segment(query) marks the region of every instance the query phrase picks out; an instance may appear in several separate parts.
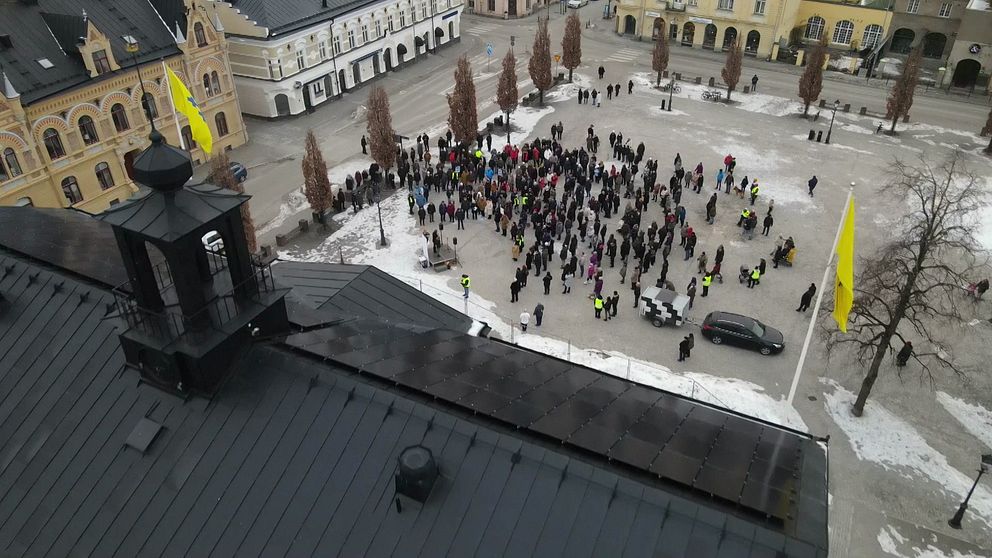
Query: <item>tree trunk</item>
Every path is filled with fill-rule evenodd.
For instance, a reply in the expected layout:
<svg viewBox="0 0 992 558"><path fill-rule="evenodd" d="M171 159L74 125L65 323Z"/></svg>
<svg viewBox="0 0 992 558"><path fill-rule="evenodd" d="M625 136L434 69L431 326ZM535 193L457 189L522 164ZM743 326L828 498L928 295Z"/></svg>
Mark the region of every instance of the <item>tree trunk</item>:
<svg viewBox="0 0 992 558"><path fill-rule="evenodd" d="M873 358L867 373L863 381L856 400L852 408L852 413L854 416L861 417L868 397L878 376L878 372L889 346L891 340L901 319L899 315L890 325L886 330L879 342L879 348Z"/></svg>
<svg viewBox="0 0 992 558"><path fill-rule="evenodd" d="M657 78L656 87L660 86L661 74L663 74L659 71L658 73L657 71Z"/></svg>
<svg viewBox="0 0 992 558"><path fill-rule="evenodd" d="M510 112L506 112L506 122L507 144L511 144L510 135L511 132L510 127Z"/></svg>
<svg viewBox="0 0 992 558"><path fill-rule="evenodd" d="M729 85L728 88L727 93L728 91L726 102L729 103L731 98L731 94L733 90Z"/></svg>
<svg viewBox="0 0 992 558"><path fill-rule="evenodd" d="M989 146L985 149L985 153L990 154L992 154L992 138L990 138Z"/></svg>
<svg viewBox="0 0 992 558"><path fill-rule="evenodd" d="M545 106L544 105L543 97L544 91L543 89L539 89L539 102L541 106Z"/></svg>
<svg viewBox="0 0 992 558"><path fill-rule="evenodd" d="M896 130L896 126L899 118L898 114L893 117L892 124L890 130L890 134L895 134Z"/></svg>
<svg viewBox="0 0 992 558"><path fill-rule="evenodd" d="M806 117L808 116L808 110L810 106L810 104L809 102L805 102L804 105L804 111L803 116Z"/></svg>
<svg viewBox="0 0 992 558"><path fill-rule="evenodd" d="M569 68L569 82L572 82L573 80L573 68Z"/></svg>

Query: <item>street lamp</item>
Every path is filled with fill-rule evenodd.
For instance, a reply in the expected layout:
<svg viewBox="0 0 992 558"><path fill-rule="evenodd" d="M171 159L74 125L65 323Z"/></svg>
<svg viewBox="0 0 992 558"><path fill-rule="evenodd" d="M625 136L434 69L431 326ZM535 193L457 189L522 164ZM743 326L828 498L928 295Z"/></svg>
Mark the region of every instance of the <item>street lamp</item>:
<svg viewBox="0 0 992 558"><path fill-rule="evenodd" d="M376 203L378 215L380 234L380 247L386 247L388 244L384 231L382 220L380 203L381 193L380 185L378 181L373 181L373 189L374 199Z"/></svg>
<svg viewBox="0 0 992 558"><path fill-rule="evenodd" d="M144 87L139 65L137 59L137 54L140 49L137 39L130 35L125 35L123 39L125 43L125 50L131 55L132 61L135 67L139 83L139 87L141 94L141 100L140 104L153 130L155 129L153 116L150 109L150 103L146 97L146 93Z"/></svg>
<svg viewBox="0 0 992 558"><path fill-rule="evenodd" d="M981 458L980 467L976 478L964 501L960 505L953 517L948 521L948 525L955 529L961 529L961 523L969 501L980 479L984 473L988 472L988 467L992 466L992 454L984 454Z"/></svg>
<svg viewBox="0 0 992 558"><path fill-rule="evenodd" d="M830 140L835 117L837 111L840 105L840 101L836 99L833 104L832 111L832 115L830 125L828 129L828 133L824 144L829 144Z"/></svg>
<svg viewBox="0 0 992 558"><path fill-rule="evenodd" d="M674 73L673 73L670 85L670 89L669 90L670 94L668 104L668 111L671 111L672 109L673 92L675 87L675 80Z"/></svg>

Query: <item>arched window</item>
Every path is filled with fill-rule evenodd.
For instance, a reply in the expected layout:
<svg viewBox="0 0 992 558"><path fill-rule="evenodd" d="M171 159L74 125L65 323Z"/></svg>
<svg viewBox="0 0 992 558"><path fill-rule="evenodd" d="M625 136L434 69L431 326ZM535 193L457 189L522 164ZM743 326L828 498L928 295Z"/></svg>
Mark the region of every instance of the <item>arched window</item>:
<svg viewBox="0 0 992 558"><path fill-rule="evenodd" d="M853 34L854 26L852 22L847 20L838 21L833 33L832 43L844 45L850 44Z"/></svg>
<svg viewBox="0 0 992 558"><path fill-rule="evenodd" d="M79 202L83 201L83 197L80 191L78 183L73 175L62 180L61 185L64 194L70 205L79 203Z"/></svg>
<svg viewBox="0 0 992 558"><path fill-rule="evenodd" d="M4 182L10 178L10 176L7 172L5 166L1 160L0 162L0 182Z"/></svg>
<svg viewBox="0 0 992 558"><path fill-rule="evenodd" d="M22 170L19 163L16 152L11 148L7 147L3 152L3 162L6 167L6 171L11 178L18 176L22 174Z"/></svg>
<svg viewBox="0 0 992 558"><path fill-rule="evenodd" d="M109 166L106 162L98 163L95 168L95 173L102 190L107 190L115 185L114 180Z"/></svg>
<svg viewBox="0 0 992 558"><path fill-rule="evenodd" d="M215 117L215 122L218 136L226 136L229 132L224 112L218 112Z"/></svg>
<svg viewBox="0 0 992 558"><path fill-rule="evenodd" d="M142 96L142 107L148 119L153 120L158 117L157 105L154 96L149 93L144 93Z"/></svg>
<svg viewBox="0 0 992 558"><path fill-rule="evenodd" d="M871 24L866 27L864 33L862 43L862 48L873 48L877 46L882 36L883 28L876 24Z"/></svg>
<svg viewBox="0 0 992 558"><path fill-rule="evenodd" d="M213 95L218 95L222 93L222 91L219 76L217 71L213 71L210 75L210 79L212 87Z"/></svg>
<svg viewBox="0 0 992 558"><path fill-rule="evenodd" d="M808 19L804 37L806 40L817 41L821 39L825 23L824 19L818 16L813 16Z"/></svg>
<svg viewBox="0 0 992 558"><path fill-rule="evenodd" d="M213 96L212 87L209 74L203 74L202 81L206 96Z"/></svg>
<svg viewBox="0 0 992 558"><path fill-rule="evenodd" d="M94 121L89 115L83 115L78 122L78 128L85 145L89 145L97 142L99 139Z"/></svg>
<svg viewBox="0 0 992 558"><path fill-rule="evenodd" d="M112 106L111 113L112 118L115 128L118 132L122 132L126 131L130 128L125 107L119 103Z"/></svg>
<svg viewBox="0 0 992 558"><path fill-rule="evenodd" d="M940 33L927 33L923 39L923 56L929 58L940 59L943 55L947 40L946 36Z"/></svg>
<svg viewBox="0 0 992 558"><path fill-rule="evenodd" d="M203 47L207 45L207 41L206 39L203 24L197 21L194 26L194 33L198 48L199 47Z"/></svg>
<svg viewBox="0 0 992 558"><path fill-rule="evenodd" d="M186 149L190 151L198 146L192 136L191 127L188 125L182 128L181 132L184 144Z"/></svg>
<svg viewBox="0 0 992 558"><path fill-rule="evenodd" d="M51 160L55 160L65 156L66 154L59 134L54 128L48 128L43 134L43 142Z"/></svg>

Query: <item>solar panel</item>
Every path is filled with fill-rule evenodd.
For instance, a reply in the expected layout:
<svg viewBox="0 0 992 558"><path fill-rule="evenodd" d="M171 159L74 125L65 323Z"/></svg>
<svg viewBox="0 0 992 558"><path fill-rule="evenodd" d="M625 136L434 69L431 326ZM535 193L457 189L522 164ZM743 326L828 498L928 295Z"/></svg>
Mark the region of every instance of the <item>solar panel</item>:
<svg viewBox="0 0 992 558"><path fill-rule="evenodd" d="M532 387L512 377L501 378L495 381L488 386L489 390L514 400L533 388Z"/></svg>
<svg viewBox="0 0 992 558"><path fill-rule="evenodd" d="M745 476L736 471L731 471L710 465L707 461L699 471L693 486L714 495L734 502L738 501L745 482Z"/></svg>
<svg viewBox="0 0 992 558"><path fill-rule="evenodd" d="M654 473L669 479L686 485L691 486L703 463L703 458L682 453L666 447L650 465L650 470Z"/></svg>
<svg viewBox="0 0 992 558"><path fill-rule="evenodd" d="M426 391L444 400L451 402L456 402L465 396L478 390L475 386L456 380L449 379L427 387Z"/></svg>
<svg viewBox="0 0 992 558"><path fill-rule="evenodd" d="M544 408L531 405L520 400L517 400L512 402L507 406L497 411L493 416L522 428L530 426L535 421L547 413Z"/></svg>
<svg viewBox="0 0 992 558"><path fill-rule="evenodd" d="M600 407L581 401L572 400L558 407L530 427L539 432L561 439L566 439L600 411Z"/></svg>
<svg viewBox="0 0 992 558"><path fill-rule="evenodd" d="M534 389L521 396L520 399L535 407L543 409L548 413L555 407L564 402L570 394L552 390L542 386Z"/></svg>
<svg viewBox="0 0 992 558"><path fill-rule="evenodd" d="M568 442L577 446L596 453L606 454L618 439L614 432L591 423L585 425L578 431L574 433L568 438Z"/></svg>
<svg viewBox="0 0 992 558"><path fill-rule="evenodd" d="M622 439L611 448L609 457L641 469L647 470L659 451L659 446L645 442L633 437L628 436Z"/></svg>
<svg viewBox="0 0 992 558"><path fill-rule="evenodd" d="M496 411L506 406L510 401L506 398L491 392L480 390L466 396L460 400L460 402L479 412L486 414L492 414Z"/></svg>
<svg viewBox="0 0 992 558"><path fill-rule="evenodd" d="M784 520L788 515L789 503L789 499L786 493L763 484L748 482L745 485L740 498L740 503L745 506L777 518Z"/></svg>

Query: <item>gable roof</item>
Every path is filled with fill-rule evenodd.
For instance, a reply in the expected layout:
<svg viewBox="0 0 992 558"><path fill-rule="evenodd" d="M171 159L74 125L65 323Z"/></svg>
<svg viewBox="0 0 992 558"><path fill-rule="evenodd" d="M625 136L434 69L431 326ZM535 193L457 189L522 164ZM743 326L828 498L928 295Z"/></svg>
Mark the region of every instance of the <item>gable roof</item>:
<svg viewBox="0 0 992 558"><path fill-rule="evenodd" d="M84 11L87 19L110 40L115 58L123 71L133 67L132 57L124 50L123 35L131 35L138 40L141 48L136 60L141 64L179 53L172 32L163 24L164 20L148 0L37 0L36 4L14 1L0 2L0 21L4 21L3 33L11 35L12 48L0 48L0 61L15 89L21 94L23 103L28 104L90 81L90 77L76 47L76 39L85 34ZM153 0L158 7L172 6L172 12L182 9L183 0ZM48 58L54 66L46 70L35 61L42 58Z"/></svg>
<svg viewBox="0 0 992 558"><path fill-rule="evenodd" d="M326 5L320 0L240 0L234 6L261 27L268 28L270 36L282 35L330 20L340 15L374 4L382 2L384 0L327 0Z"/></svg>

